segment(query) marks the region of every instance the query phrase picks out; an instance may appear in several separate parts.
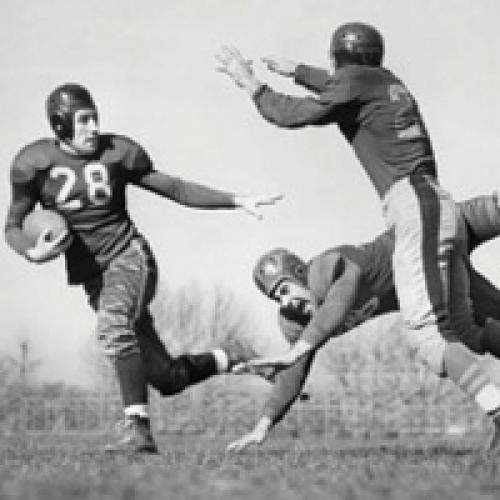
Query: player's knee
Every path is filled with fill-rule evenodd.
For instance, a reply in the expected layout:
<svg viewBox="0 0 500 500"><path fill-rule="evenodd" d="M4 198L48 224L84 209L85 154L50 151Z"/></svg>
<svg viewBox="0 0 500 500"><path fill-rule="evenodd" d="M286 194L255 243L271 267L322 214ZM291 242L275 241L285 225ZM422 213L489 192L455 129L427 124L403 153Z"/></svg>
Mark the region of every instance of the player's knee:
<svg viewBox="0 0 500 500"><path fill-rule="evenodd" d="M134 333L127 329L126 330L114 328L100 328L97 332L97 338L105 355L110 359L116 359L128 355L132 352L138 352L140 351L137 339Z"/></svg>

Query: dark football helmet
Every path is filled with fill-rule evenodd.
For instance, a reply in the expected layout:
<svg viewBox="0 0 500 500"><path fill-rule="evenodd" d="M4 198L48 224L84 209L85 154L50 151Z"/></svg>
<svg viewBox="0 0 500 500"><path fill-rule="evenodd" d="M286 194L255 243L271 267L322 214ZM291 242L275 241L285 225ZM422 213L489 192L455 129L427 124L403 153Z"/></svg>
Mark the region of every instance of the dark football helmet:
<svg viewBox="0 0 500 500"><path fill-rule="evenodd" d="M81 85L76 83L66 83L53 90L49 95L46 102L46 108L47 116L53 131L60 140L67 140L73 138L73 119L75 111L82 109L91 109L97 112L97 108L89 91Z"/></svg>
<svg viewBox="0 0 500 500"><path fill-rule="evenodd" d="M337 69L347 64L355 64L371 66L380 66L384 55L384 44L383 37L377 29L367 24L356 22L344 24L337 28L332 37L330 49L330 56L335 62Z"/></svg>
<svg viewBox="0 0 500 500"><path fill-rule="evenodd" d="M307 264L297 256L284 248L275 248L261 256L254 268L253 273L254 282L257 286L266 296L271 297L276 288L283 279L287 278L302 285L307 287Z"/></svg>

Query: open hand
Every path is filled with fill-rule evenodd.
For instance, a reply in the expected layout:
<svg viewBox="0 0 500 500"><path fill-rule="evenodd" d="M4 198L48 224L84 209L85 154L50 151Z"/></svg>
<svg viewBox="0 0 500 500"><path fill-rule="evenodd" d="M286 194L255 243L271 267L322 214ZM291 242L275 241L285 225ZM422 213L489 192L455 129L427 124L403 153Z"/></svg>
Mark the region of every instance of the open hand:
<svg viewBox="0 0 500 500"><path fill-rule="evenodd" d="M248 214L253 216L260 220L264 217L263 216L259 209L260 207L270 205L274 205L283 198L283 194L273 194L269 195L249 196L236 196L234 200L236 206L241 208L247 212Z"/></svg>
<svg viewBox="0 0 500 500"><path fill-rule="evenodd" d="M215 69L220 72L225 73L235 82L237 86L241 87L253 92L259 88L260 83L255 77L252 67L252 62L243 58L243 57L237 48L230 46L223 45L215 55L218 64Z"/></svg>
<svg viewBox="0 0 500 500"><path fill-rule="evenodd" d="M244 435L238 439L230 443L226 448L226 452L240 452L249 446L253 444L261 444L265 440L266 436L266 432L263 432L258 429L254 429L254 430Z"/></svg>

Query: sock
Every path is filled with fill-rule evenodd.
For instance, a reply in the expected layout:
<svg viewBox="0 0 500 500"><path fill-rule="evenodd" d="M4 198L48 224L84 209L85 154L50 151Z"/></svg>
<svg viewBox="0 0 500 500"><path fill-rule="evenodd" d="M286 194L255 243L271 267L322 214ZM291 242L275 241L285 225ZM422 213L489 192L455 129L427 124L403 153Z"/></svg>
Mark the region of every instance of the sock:
<svg viewBox="0 0 500 500"><path fill-rule="evenodd" d="M500 408L500 388L493 383L478 361L473 353L462 344L456 342L447 344L445 349L444 360L447 373L450 379L455 382L460 389L475 401L485 413L491 416Z"/></svg>
<svg viewBox="0 0 500 500"><path fill-rule="evenodd" d="M148 405L146 404L134 404L128 406L124 408L124 412L127 417L134 416L138 416L142 418L149 418L148 409Z"/></svg>
<svg viewBox="0 0 500 500"><path fill-rule="evenodd" d="M143 405L147 406L148 398L146 376L142 358L140 353L133 352L122 358L118 358L114 360L114 364L120 388L123 404L125 408L131 407L133 405Z"/></svg>
<svg viewBox="0 0 500 500"><path fill-rule="evenodd" d="M496 320L491 318L487 318L483 331L481 342L483 349L497 358L500 358L500 322Z"/></svg>
<svg viewBox="0 0 500 500"><path fill-rule="evenodd" d="M229 359L227 353L222 349L218 348L211 351L215 359L217 370L219 373L223 373L228 371L229 367Z"/></svg>

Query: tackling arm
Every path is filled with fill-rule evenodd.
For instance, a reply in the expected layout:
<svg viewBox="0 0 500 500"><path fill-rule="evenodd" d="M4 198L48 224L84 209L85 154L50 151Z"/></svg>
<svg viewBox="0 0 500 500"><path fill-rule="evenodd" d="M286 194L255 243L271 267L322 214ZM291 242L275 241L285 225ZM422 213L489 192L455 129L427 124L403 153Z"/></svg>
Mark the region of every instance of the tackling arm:
<svg viewBox="0 0 500 500"><path fill-rule="evenodd" d="M341 334L345 331L344 323L355 302L361 277L361 270L360 265L344 257L336 264L341 267L340 273L334 280L322 305L315 311L311 320L303 332L301 337L289 351L279 356L267 359L263 358L251 360L236 366L232 372L242 372L255 367L271 367L278 371L282 370L294 364L305 355L317 349L333 336Z"/></svg>

